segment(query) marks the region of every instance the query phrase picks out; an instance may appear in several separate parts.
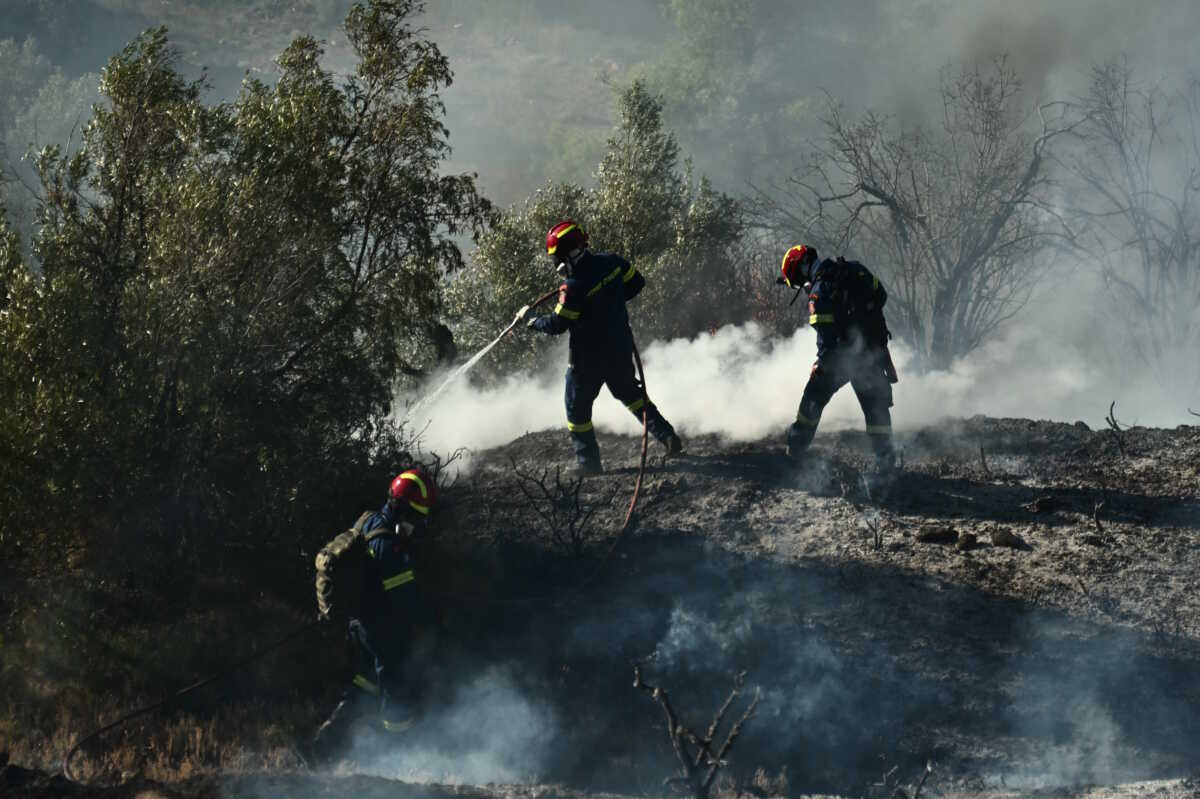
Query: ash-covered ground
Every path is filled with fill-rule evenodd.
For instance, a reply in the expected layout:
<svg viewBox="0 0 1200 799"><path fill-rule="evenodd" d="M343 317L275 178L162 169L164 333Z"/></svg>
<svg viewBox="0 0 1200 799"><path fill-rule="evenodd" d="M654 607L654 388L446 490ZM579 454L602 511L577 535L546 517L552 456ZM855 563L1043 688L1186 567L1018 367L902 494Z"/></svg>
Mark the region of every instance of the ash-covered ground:
<svg viewBox="0 0 1200 799"><path fill-rule="evenodd" d="M1085 425L978 417L902 436L904 471L888 488L870 491L861 478L869 459L865 436L854 432L819 436L810 457L797 469L788 462L777 439L735 445L708 438L689 440L687 456L667 462L652 456L634 534L611 571L564 622L580 638L618 647L626 658L654 654L648 670L701 717L723 697L731 674L744 669L763 701L733 757L745 780L757 768L788 775L790 792L858 793L894 764L911 774L933 760L942 786L1052 788L1181 777L1200 765L1200 686L1196 581L1200 575L1200 427L1090 431ZM513 469L567 461L564 436L538 433L486 454L475 464L472 530L541 529L550 525L529 513ZM639 440L608 436L603 442L609 473L585 484L585 499L605 506L604 529L618 528L636 472ZM629 746L651 746L653 734L644 731ZM562 651L578 654L581 645L572 640Z"/></svg>
<svg viewBox="0 0 1200 799"><path fill-rule="evenodd" d="M757 695L761 702L733 747L718 785L726 793L890 795L893 782L910 795L926 764L933 766L922 796L1196 796L1200 753L1200 620L1196 584L1200 571L1200 427L1092 431L1081 425L977 417L902 436L904 470L885 491L862 482L868 447L861 433L820 434L810 457L800 468L789 464L777 439L734 445L710 437L689 440L685 456L664 462L653 448L633 528L617 539L637 473L639 439L601 435L608 471L574 491L564 434L536 433L473 457L472 471L446 492L438 581L446 629L423 720L399 742L362 738L326 771L197 778L174 786L128 785L128 794L175 796L658 795L677 767L659 706L633 686L633 663L641 663L645 680L666 690L683 720L700 732L744 671L730 721ZM16 795L55 796L45 779L31 782Z"/></svg>

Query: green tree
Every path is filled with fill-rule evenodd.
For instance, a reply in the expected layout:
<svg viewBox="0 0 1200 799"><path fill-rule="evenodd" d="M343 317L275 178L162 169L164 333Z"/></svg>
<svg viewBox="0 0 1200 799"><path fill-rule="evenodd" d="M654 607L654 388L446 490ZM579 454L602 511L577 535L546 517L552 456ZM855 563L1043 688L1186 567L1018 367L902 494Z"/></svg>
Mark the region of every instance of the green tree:
<svg viewBox="0 0 1200 799"><path fill-rule="evenodd" d="M440 306L443 278L463 264L454 237L481 232L490 210L469 176L438 173L448 150L438 91L452 80L446 58L409 23L419 6L410 0L373 0L350 10L346 34L359 59L354 73L339 84L320 64L321 48L311 38L299 38L280 56L278 84L247 81L235 102L208 106L200 100L201 84L178 75L164 29L145 33L109 62L102 76L103 96L75 154L47 147L37 161L42 188L35 270L12 258L13 237L4 238L3 312L0 316L0 480L21 485L20 503L6 503L0 523L6 531L50 515L58 519L56 532L97 542L116 531L148 553L155 542L175 547L197 533L216 545L239 537L259 544L326 533L347 493L359 495L358 480L399 456L400 433L387 422L394 382L403 370L421 368L396 346L429 328Z"/></svg>
<svg viewBox="0 0 1200 799"><path fill-rule="evenodd" d="M617 95L617 123L595 175L596 187L587 190L571 183L551 183L534 194L520 207L509 209L482 238L471 263L450 289L450 306L459 324L459 339L472 348L481 347L509 323L515 310L554 285L555 278L543 249L545 232L564 217L579 220L588 231L592 249L614 251L632 260L648 277L648 289L631 306L640 340L689 335L747 317L746 294L740 288L747 274L740 262L739 249L744 224L739 203L691 174L690 164L681 164L676 136L662 125L662 101L637 80ZM532 366L552 345L547 337L518 335L492 361L494 370Z"/></svg>
<svg viewBox="0 0 1200 799"><path fill-rule="evenodd" d="M448 305L456 320L456 339L466 351L478 351L510 323L516 310L554 287L558 279L546 256L544 246L546 231L563 218L585 218L589 207L590 193L574 184L549 184L537 191L520 207L507 210L481 238L469 265L452 284L448 292ZM519 331L510 337L484 369L533 368L553 347L551 337L526 335Z"/></svg>

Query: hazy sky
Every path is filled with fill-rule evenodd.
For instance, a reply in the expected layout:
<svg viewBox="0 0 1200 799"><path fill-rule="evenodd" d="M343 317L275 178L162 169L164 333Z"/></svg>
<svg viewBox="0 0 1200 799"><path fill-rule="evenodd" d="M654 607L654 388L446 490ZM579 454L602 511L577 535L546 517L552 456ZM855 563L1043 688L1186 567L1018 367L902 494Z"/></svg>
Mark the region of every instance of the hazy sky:
<svg viewBox="0 0 1200 799"><path fill-rule="evenodd" d="M1083 90L1091 65L1105 58L1126 55L1145 81L1178 81L1198 71L1200 19L1195 0L1155 0L1136 4L1117 0L851 0L839 3L768 0L622 0L606 4L536 0L432 0L422 23L450 58L457 79L444 95L454 151L451 168L476 171L484 190L502 205L520 201L547 179L587 180L611 124L612 86L638 74L687 91L668 96L667 113L695 167L735 194L746 191L748 180L785 171L798 161L808 137L819 134L818 113L826 91L854 112L871 107L894 115L905 123L937 123L939 71L950 65L971 65L1005 53L1026 84L1028 107ZM1129 413L1140 421L1186 422L1186 397L1155 402L1153 382L1118 373L1106 342L1120 339L1120 309L1109 307L1094 278L1064 260L1027 310L988 350L963 367L973 386L954 392L946 410L1088 418L1091 422L1117 392L1144 396ZM242 4L235 12L212 14L210 2L174 0L65 0L59 15L8 14L0 25L0 37L34 35L38 51L70 76L100 68L99 54L116 50L134 30L153 24L169 24L187 69L207 65L218 92L232 92L245 72L269 79L271 59L291 36L310 31L328 40L332 63L346 66L344 40L333 27L344 2L309 0L272 15L264 4ZM783 374L803 374L812 334L804 332L760 365L779 364L775 404L760 417L777 426L793 413L802 383ZM915 424L916 380L898 387L897 421ZM663 354L676 344L646 348L652 370L670 368ZM651 386L689 385L686 375L652 376ZM857 418L840 396L831 409L832 417ZM694 363L701 364L717 342L697 342ZM558 391L546 389L552 419ZM31 0L7 0L22 8L38 5ZM713 37L709 18L723 20ZM1200 369L1194 358L1179 369ZM628 428L619 412L611 423Z"/></svg>

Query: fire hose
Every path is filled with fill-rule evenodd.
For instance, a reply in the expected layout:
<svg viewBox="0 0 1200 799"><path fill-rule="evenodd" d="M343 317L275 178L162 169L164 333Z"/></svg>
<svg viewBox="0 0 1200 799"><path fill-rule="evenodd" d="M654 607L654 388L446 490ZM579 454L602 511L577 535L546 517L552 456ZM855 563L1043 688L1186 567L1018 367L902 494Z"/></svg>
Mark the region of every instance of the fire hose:
<svg viewBox="0 0 1200 799"><path fill-rule="evenodd" d="M71 762L77 752L86 744L138 717L151 713L245 667L323 624L323 620L314 620L298 627L264 648L244 657L221 670L179 689L162 699L134 710L78 739L68 750L62 760L63 775L72 782L80 782L71 769ZM590 575L566 593L578 593L592 583L600 574L627 533L633 520L646 466L648 446L648 398L640 354L631 335L632 351L643 396L642 420L643 426L639 467L633 493L622 525L609 548ZM500 604L546 601L547 596L514 598L466 597L459 595L445 595L454 599ZM558 294L556 288L541 296L529 305L532 310ZM501 334L500 338L510 332L521 320L516 318Z"/></svg>
<svg viewBox="0 0 1200 799"><path fill-rule="evenodd" d="M618 541L627 531L633 518L637 503L644 474L648 448L648 412L649 400L640 353L631 332L630 338L634 362L636 366L638 379L642 392L643 407L642 412L643 430L639 468L632 497L623 522L617 536ZM560 290L556 288L542 295L528 306L531 309L536 308L558 294ZM501 335L502 336L511 331L521 320L515 319Z"/></svg>

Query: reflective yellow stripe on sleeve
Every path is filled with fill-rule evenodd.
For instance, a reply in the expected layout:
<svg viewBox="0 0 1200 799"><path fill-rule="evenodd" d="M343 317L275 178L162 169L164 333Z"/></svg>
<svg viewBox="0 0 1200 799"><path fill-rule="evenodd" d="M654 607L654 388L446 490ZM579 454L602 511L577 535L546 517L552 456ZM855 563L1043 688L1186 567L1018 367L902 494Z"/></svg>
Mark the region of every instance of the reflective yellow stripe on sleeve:
<svg viewBox="0 0 1200 799"><path fill-rule="evenodd" d="M621 276L622 272L622 268L618 266L608 275L589 291L587 296L590 297L594 295L600 291L612 281Z"/></svg>
<svg viewBox="0 0 1200 799"><path fill-rule="evenodd" d="M573 423L568 421L567 426L569 431L577 433L587 432L593 430L593 424L590 420L583 423Z"/></svg>
<svg viewBox="0 0 1200 799"><path fill-rule="evenodd" d="M826 324L832 324L834 321L834 314L812 314L809 318L809 325Z"/></svg>
<svg viewBox="0 0 1200 799"><path fill-rule="evenodd" d="M554 307L554 313L568 320L578 320L581 316L581 312L570 310L560 303Z"/></svg>
<svg viewBox="0 0 1200 799"><path fill-rule="evenodd" d="M631 281L636 274L636 268L631 264L622 277L623 282L627 283Z"/></svg>
<svg viewBox="0 0 1200 799"><path fill-rule="evenodd" d="M415 578L412 569L395 575L389 578L383 580L383 586L385 591L391 590L395 588L413 581Z"/></svg>

